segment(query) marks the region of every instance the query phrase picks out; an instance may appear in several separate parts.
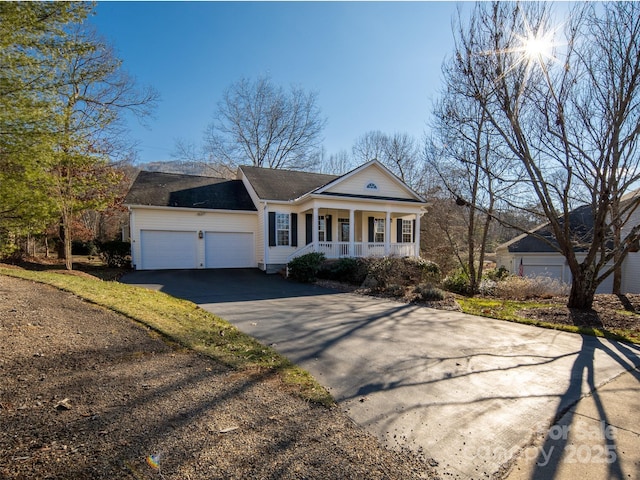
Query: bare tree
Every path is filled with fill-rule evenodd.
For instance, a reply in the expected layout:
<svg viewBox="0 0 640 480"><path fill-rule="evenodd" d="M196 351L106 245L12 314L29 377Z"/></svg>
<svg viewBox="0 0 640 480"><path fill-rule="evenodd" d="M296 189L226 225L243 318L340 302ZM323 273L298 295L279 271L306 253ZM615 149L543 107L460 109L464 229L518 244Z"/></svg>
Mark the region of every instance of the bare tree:
<svg viewBox="0 0 640 480"><path fill-rule="evenodd" d="M426 190L425 177L426 173L424 160L421 156L416 139L405 133L395 133L391 135L378 131L370 131L357 139L352 148L353 156L358 163L363 163L370 160L377 159L402 180L417 191L422 191Z"/></svg>
<svg viewBox="0 0 640 480"><path fill-rule="evenodd" d="M477 102L465 83L460 81L460 72L456 69L455 59L443 64L444 86L440 100L435 104L433 114L432 137L425 146L425 156L431 170L437 172L444 187L455 200L459 209L463 210L467 229L463 237L466 248L466 260L460 262L469 279L469 291L475 294L482 278L485 254L490 238L490 227L497 210L508 202L502 201L506 191L514 192L520 181L520 177L514 174L515 170L485 112Z"/></svg>
<svg viewBox="0 0 640 480"><path fill-rule="evenodd" d="M209 161L231 167L247 162L257 167L303 169L311 165L314 153L319 149L321 142L321 133L326 123L317 104L317 95L313 92L306 92L301 88L293 86L287 91L273 83L269 77L263 76L255 80L241 79L227 88L222 99L218 104L214 122L209 125L205 132L205 148Z"/></svg>
<svg viewBox="0 0 640 480"><path fill-rule="evenodd" d="M539 202L554 236L553 247L566 257L573 278L568 307L591 309L596 288L622 261L639 236L640 225L628 226L628 221L640 201L638 197L622 202L622 198L640 178L638 145L640 125L640 5L633 2L575 5L564 26L564 38L560 38L560 29L552 24L548 5L541 3L489 3L479 2L466 23L459 14L454 60L449 67L484 114L517 167L513 172L502 172L503 178L510 174L512 180L523 171L528 179L517 196L510 193L511 204ZM588 238L576 236L569 222L569 214L578 204L589 204L593 219L593 227ZM613 243L615 231L627 234ZM575 247L582 247L586 254L578 255Z"/></svg>
<svg viewBox="0 0 640 480"><path fill-rule="evenodd" d="M316 168L312 171L317 171L318 173L322 173L336 175L342 175L350 171L355 167L351 157L346 150L342 150L336 153L331 154L327 156L325 147L321 147L317 155L317 159L315 162Z"/></svg>
<svg viewBox="0 0 640 480"><path fill-rule="evenodd" d="M382 161L385 153L387 139L387 135L377 129L376 131L370 131L357 138L352 148L353 156L357 163L361 164L369 161L375 159Z"/></svg>

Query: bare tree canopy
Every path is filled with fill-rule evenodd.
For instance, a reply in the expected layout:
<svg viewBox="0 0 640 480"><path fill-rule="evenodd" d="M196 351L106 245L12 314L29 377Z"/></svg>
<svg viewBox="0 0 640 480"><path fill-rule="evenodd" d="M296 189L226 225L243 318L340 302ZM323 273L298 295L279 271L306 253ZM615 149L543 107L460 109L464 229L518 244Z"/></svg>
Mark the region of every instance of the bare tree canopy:
<svg viewBox="0 0 640 480"><path fill-rule="evenodd" d="M380 131L370 131L359 137L355 142L352 148L353 156L357 163L361 164L376 158L402 180L417 191L425 191L425 165L416 141L413 137L405 133L386 134Z"/></svg>
<svg viewBox="0 0 640 480"><path fill-rule="evenodd" d="M591 308L596 287L620 265L629 249L638 239L640 225L629 225L628 221L640 201L638 197L623 202L622 198L639 184L640 176L640 157L638 147L640 128L640 5L634 2L576 4L564 24L552 25L549 5L536 2L510 3L504 2L479 2L467 22L459 14L454 55L448 66L448 74L457 79L458 88L452 94L476 105L482 112L501 148L511 159L513 169L488 172L503 181L513 182L514 187L502 200L523 208L534 202L539 204L555 237L554 247L565 256L573 277L569 307ZM569 213L580 204L590 205L594 223L588 239L575 237L568 221ZM583 247L584 255L577 254L576 247ZM523 174L527 182L519 182Z"/></svg>
<svg viewBox="0 0 640 480"><path fill-rule="evenodd" d="M205 133L205 149L212 163L233 166L249 162L254 166L276 168L306 169L311 165L321 144L321 134L326 123L317 104L317 95L313 92L307 92L300 88L292 86L288 91L274 84L268 76L262 76L255 80L243 78L227 88L222 99L218 104L214 122L209 125Z"/></svg>

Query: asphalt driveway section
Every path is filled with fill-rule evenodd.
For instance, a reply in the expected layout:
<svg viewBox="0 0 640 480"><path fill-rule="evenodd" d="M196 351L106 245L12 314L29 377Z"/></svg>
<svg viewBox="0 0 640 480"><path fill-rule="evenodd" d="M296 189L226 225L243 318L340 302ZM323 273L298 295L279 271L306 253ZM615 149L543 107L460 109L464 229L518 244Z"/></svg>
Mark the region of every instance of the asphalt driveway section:
<svg viewBox="0 0 640 480"><path fill-rule="evenodd" d="M135 272L122 278L123 282L161 290L172 295L190 300L233 323L244 332L273 347L310 372L329 389L338 403L356 422L375 434L391 448L409 448L435 460L442 478L488 478L513 457L537 434L546 430L583 396L626 371L640 365L640 349L636 346L473 316L329 290L314 286L299 284L254 270L200 270L193 271Z"/></svg>

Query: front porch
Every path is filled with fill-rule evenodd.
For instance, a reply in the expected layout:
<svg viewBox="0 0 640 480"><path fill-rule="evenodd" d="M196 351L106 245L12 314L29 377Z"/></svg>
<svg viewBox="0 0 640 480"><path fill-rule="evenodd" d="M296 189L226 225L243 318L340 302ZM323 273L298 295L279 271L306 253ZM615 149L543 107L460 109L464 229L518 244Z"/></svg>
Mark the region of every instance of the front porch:
<svg viewBox="0 0 640 480"><path fill-rule="evenodd" d="M309 244L297 250L289 257L288 262L299 256L314 252L319 252L324 254L327 259L335 259L347 257L370 257L393 256L399 256L403 257L410 256L415 256L416 248L416 243L394 243L386 244L382 243L356 242L352 243L346 242L318 242L318 245Z"/></svg>
<svg viewBox="0 0 640 480"><path fill-rule="evenodd" d="M323 253L328 260L347 257L419 256L420 233L420 214L403 211L378 211L359 209L340 210L317 207L300 212L305 217L304 230L305 245L289 255L287 262L297 257L308 253L317 252Z"/></svg>

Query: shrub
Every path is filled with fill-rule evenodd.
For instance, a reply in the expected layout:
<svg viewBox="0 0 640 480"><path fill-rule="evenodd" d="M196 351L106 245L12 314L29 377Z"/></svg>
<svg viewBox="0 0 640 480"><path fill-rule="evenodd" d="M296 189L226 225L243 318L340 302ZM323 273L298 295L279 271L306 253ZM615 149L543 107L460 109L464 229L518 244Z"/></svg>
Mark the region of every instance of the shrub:
<svg viewBox="0 0 640 480"><path fill-rule="evenodd" d="M488 278L483 278L480 283L478 287L478 291L481 295L490 296L494 295L498 282L492 279Z"/></svg>
<svg viewBox="0 0 640 480"><path fill-rule="evenodd" d="M310 283L316 280L321 265L325 259L324 253L317 252L313 252L294 258L288 265L289 277L297 281L305 283Z"/></svg>
<svg viewBox="0 0 640 480"><path fill-rule="evenodd" d="M441 279L441 272L440 267L435 263L421 258L408 257L400 259L404 273L405 278L412 283L418 283L422 282L429 283L439 283Z"/></svg>
<svg viewBox="0 0 640 480"><path fill-rule="evenodd" d="M367 259L367 272L366 283L376 290L382 290L386 289L387 285L394 283L398 283L397 279L399 275L398 269L395 260L391 257L372 257Z"/></svg>
<svg viewBox="0 0 640 480"><path fill-rule="evenodd" d="M363 259L357 258L346 257L336 260L328 260L323 262L317 274L318 277L321 278L343 282L355 285L361 285L364 281L367 275L367 267L366 263Z"/></svg>
<svg viewBox="0 0 640 480"><path fill-rule="evenodd" d="M367 272L366 281L367 285L376 285L372 287L381 290L386 289L388 285L394 284L401 285L414 285L422 282L435 283L439 283L440 279L440 269L438 265L432 262L422 259L410 257L373 257L366 259Z"/></svg>
<svg viewBox="0 0 640 480"><path fill-rule="evenodd" d="M72 254L75 255L98 256L99 252L98 246L96 245L94 241L89 241L87 242L75 240L72 243Z"/></svg>
<svg viewBox="0 0 640 480"><path fill-rule="evenodd" d="M522 299L546 297L550 297L560 295L567 295L569 291L569 285L558 280L545 276L529 277L511 276L497 283L495 288L494 295L500 298L509 299Z"/></svg>
<svg viewBox="0 0 640 480"><path fill-rule="evenodd" d="M100 243L99 247L100 257L109 267L119 268L131 265L130 264L131 243L117 240Z"/></svg>
<svg viewBox="0 0 640 480"><path fill-rule="evenodd" d="M426 301L439 301L444 300L445 296L443 291L429 283L421 283L414 288L414 293L418 294L419 300Z"/></svg>
<svg viewBox="0 0 640 480"><path fill-rule="evenodd" d="M503 280L510 276L509 270L505 266L500 266L500 267L486 271L485 274L486 278L495 282L498 281Z"/></svg>
<svg viewBox="0 0 640 480"><path fill-rule="evenodd" d="M400 297L404 295L405 291L405 288L401 285L393 283L388 285L387 285L385 289L384 290L386 294L396 297Z"/></svg>
<svg viewBox="0 0 640 480"><path fill-rule="evenodd" d="M465 295L469 293L470 287L470 280L467 272L460 268L445 278L443 282L443 287L447 290L451 292Z"/></svg>

